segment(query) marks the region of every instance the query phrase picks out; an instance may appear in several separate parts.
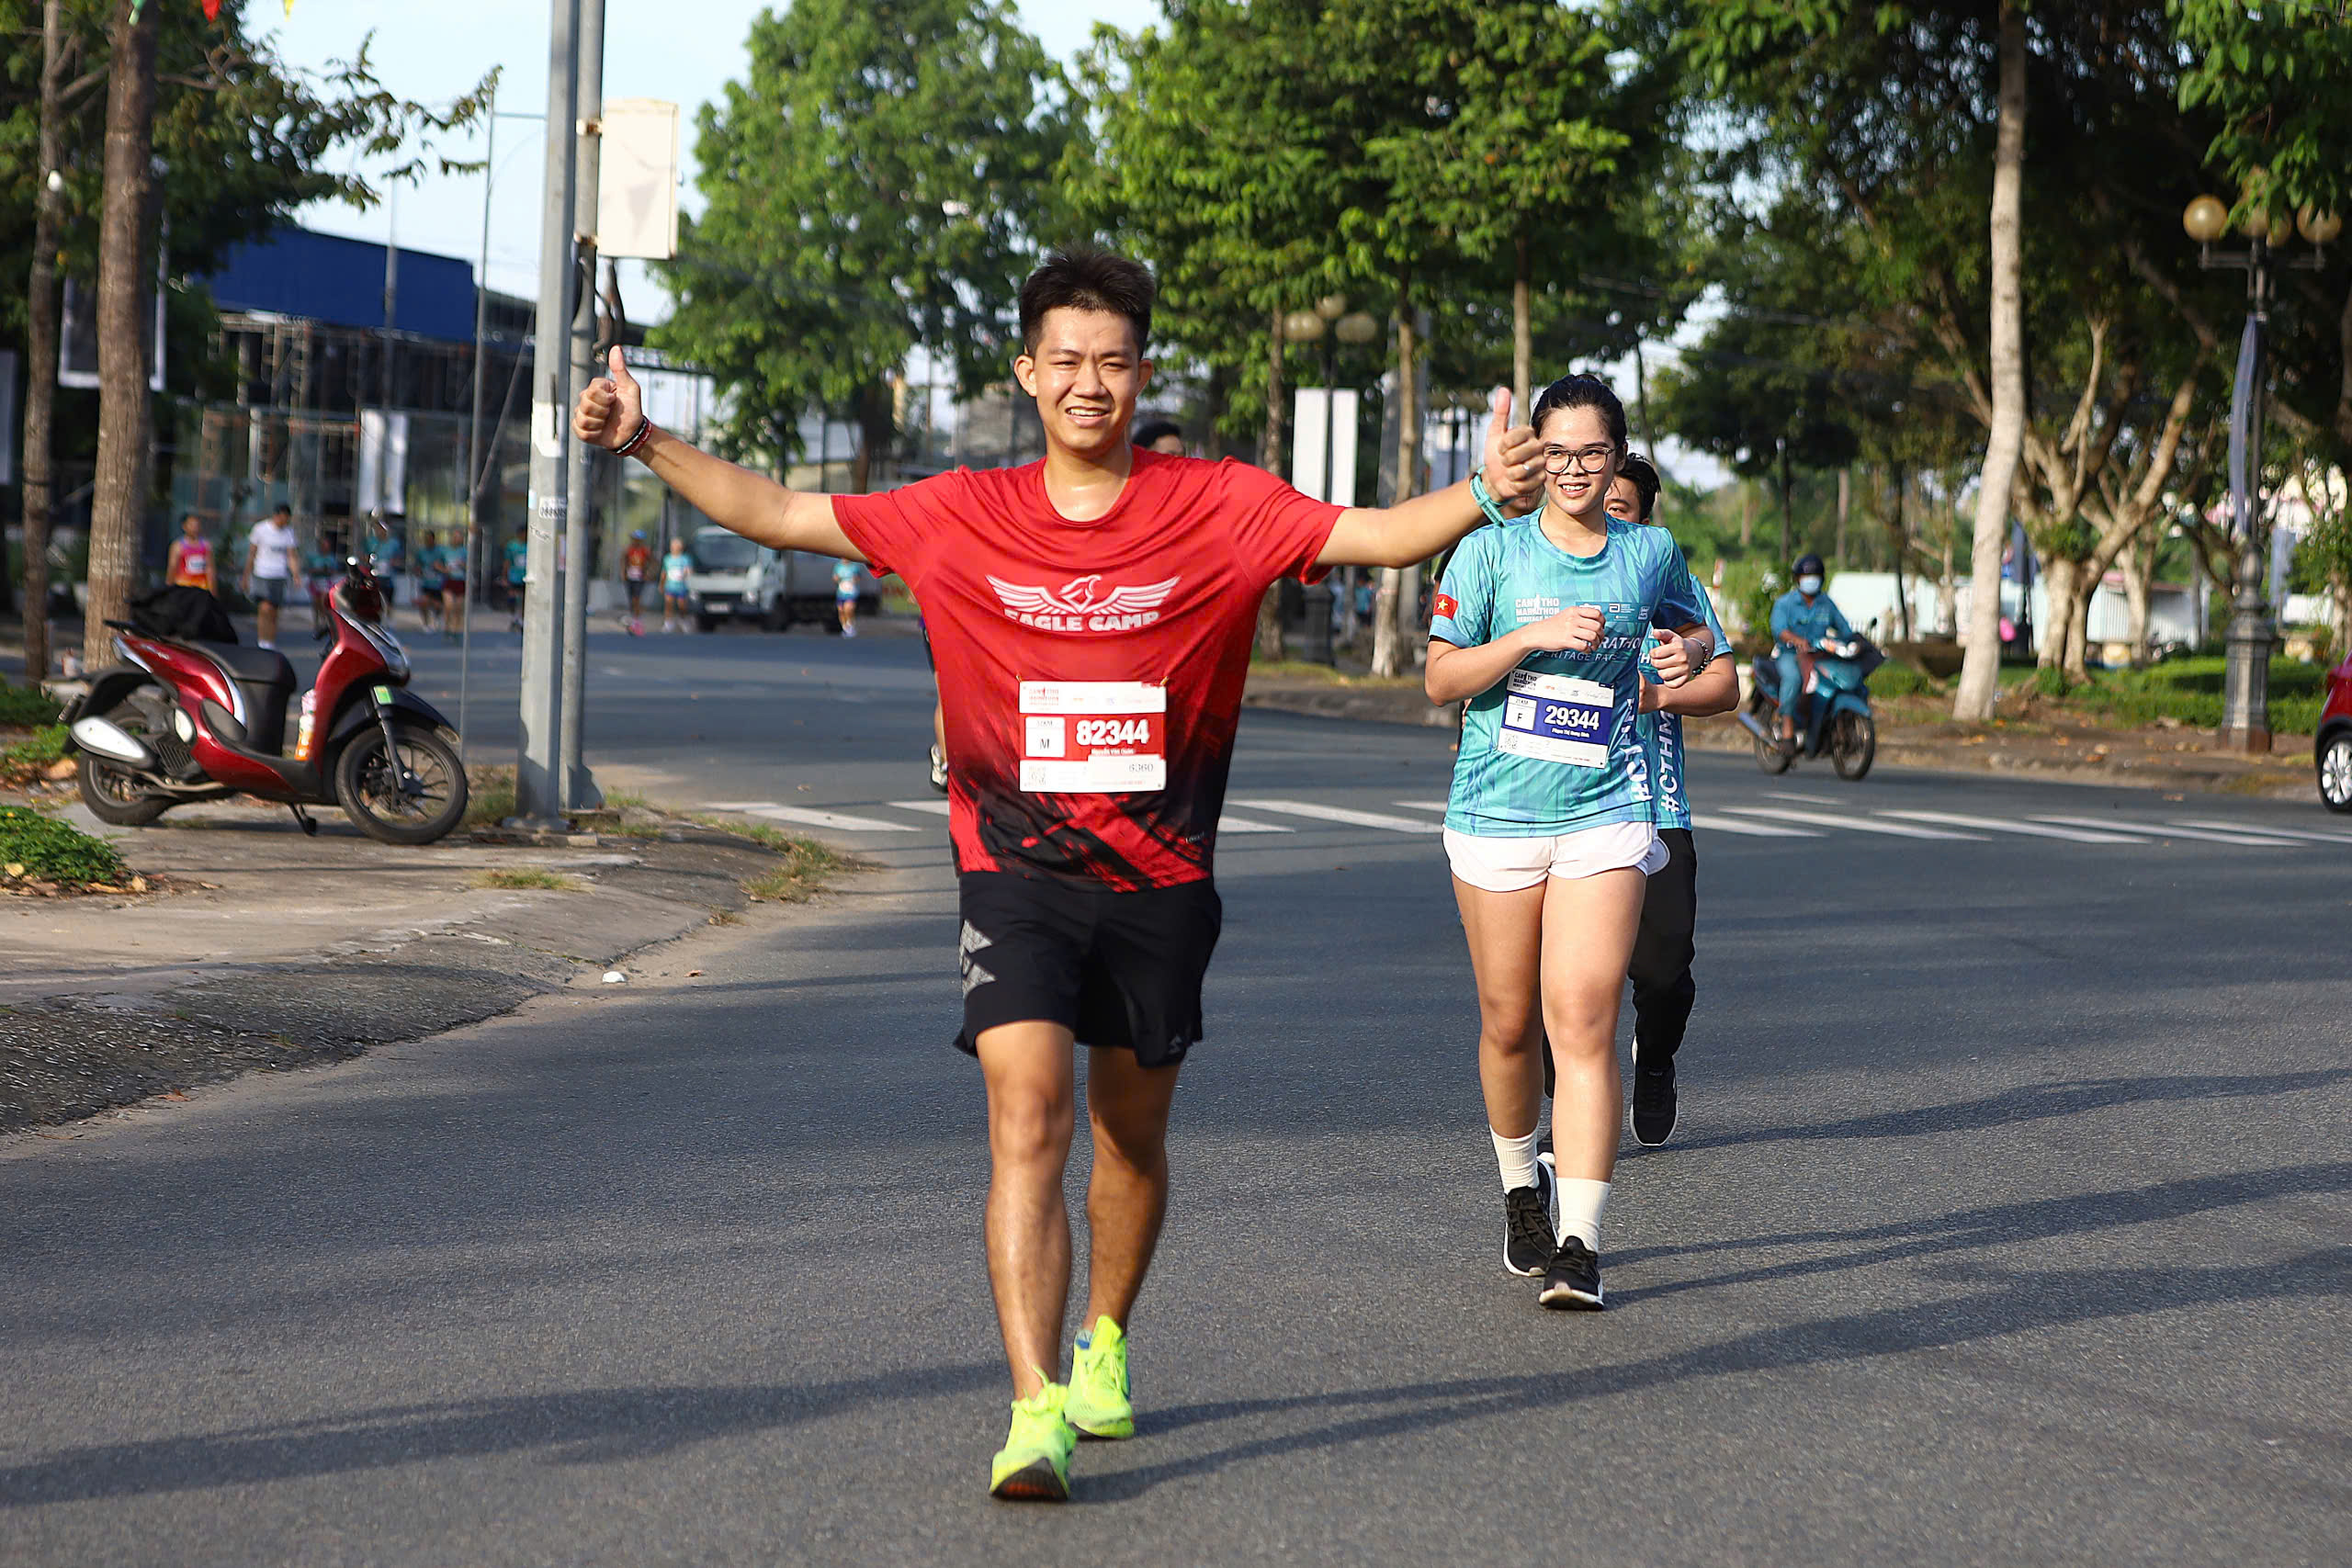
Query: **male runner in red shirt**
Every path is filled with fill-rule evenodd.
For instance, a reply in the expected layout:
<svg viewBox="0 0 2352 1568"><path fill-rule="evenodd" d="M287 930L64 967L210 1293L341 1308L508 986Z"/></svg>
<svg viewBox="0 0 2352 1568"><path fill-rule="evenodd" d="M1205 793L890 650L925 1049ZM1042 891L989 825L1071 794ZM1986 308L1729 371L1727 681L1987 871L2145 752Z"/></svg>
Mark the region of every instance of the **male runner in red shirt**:
<svg viewBox="0 0 2352 1568"><path fill-rule="evenodd" d="M1061 1500L1075 1435L1130 1436L1125 1330L1160 1228L1167 1191L1166 1125L1179 1063L1202 1034L1201 984L1222 917L1210 867L1259 602L1273 581L1344 564L1408 566L1431 557L1485 520L1467 482L1385 509L1340 509L1313 501L1256 468L1137 451L1127 439L1137 396L1152 373L1145 354L1155 286L1142 265L1102 251L1056 253L1023 284L1017 378L1041 414L1047 456L1018 468L946 473L879 495L802 494L707 454L651 425L617 348L574 412L578 438L639 458L710 519L771 547L824 552L900 575L921 604L937 655L951 776L951 829L960 875L963 1048L978 1056L987 1087L992 1171L984 1223L992 1287L1016 1394L1011 1437L991 1468L996 1496ZM1061 1182L1075 1121L1074 1043L1091 1046L1088 1104L1096 1158L1089 1191L1091 1296L1069 1386L1056 1382L1071 1258ZM1497 394L1482 479L1504 508L1523 512L1541 491L1533 430L1508 427L1509 397Z"/></svg>

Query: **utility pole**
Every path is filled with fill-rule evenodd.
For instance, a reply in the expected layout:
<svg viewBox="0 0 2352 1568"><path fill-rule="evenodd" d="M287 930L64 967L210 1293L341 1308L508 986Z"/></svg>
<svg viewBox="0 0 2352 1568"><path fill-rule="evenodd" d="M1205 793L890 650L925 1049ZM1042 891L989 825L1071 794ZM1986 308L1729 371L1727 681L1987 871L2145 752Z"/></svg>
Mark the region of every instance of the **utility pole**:
<svg viewBox="0 0 2352 1568"><path fill-rule="evenodd" d="M577 118L572 201L573 267L573 310L570 325L567 412L600 369L595 363L596 310L595 274L604 55L604 0L577 0L575 111ZM594 577L593 491L596 454L586 443L571 443L567 468L567 556L562 623L560 796L566 810L587 810L602 805L602 796L582 760L588 600Z"/></svg>
<svg viewBox="0 0 2352 1568"><path fill-rule="evenodd" d="M562 632L558 545L565 531L569 407L564 397L570 380L565 346L571 315L574 148L578 88L574 41L581 0L550 0L549 64L540 268L533 344L533 401L524 639L515 803L517 823L537 829L562 823L560 659ZM583 564L576 558L568 563L576 572Z"/></svg>

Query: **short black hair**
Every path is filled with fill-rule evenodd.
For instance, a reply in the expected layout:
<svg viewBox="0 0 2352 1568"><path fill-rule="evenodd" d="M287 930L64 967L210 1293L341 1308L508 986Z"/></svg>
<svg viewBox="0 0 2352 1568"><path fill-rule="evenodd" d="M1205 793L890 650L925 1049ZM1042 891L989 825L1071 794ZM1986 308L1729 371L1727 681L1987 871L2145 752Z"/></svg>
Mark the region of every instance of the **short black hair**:
<svg viewBox="0 0 2352 1568"><path fill-rule="evenodd" d="M1536 402L1532 423L1540 431L1548 414L1555 411L1580 408L1594 408L1601 413L1612 445L1622 454L1627 445L1627 421L1622 402L1604 380L1589 373L1578 373L1559 378L1545 388Z"/></svg>
<svg viewBox="0 0 2352 1568"><path fill-rule="evenodd" d="M282 502L273 507L273 515L291 515L292 510L290 503Z"/></svg>
<svg viewBox="0 0 2352 1568"><path fill-rule="evenodd" d="M1024 281L1019 296L1020 324L1024 352L1034 355L1043 318L1057 308L1104 311L1125 316L1135 329L1139 354L1148 346L1157 287L1148 267L1126 257L1094 246L1072 246L1054 251Z"/></svg>
<svg viewBox="0 0 2352 1568"><path fill-rule="evenodd" d="M1661 477L1649 457L1640 453L1629 453L1621 462L1617 477L1631 480L1636 487L1639 496L1638 522L1647 523L1653 514L1657 499L1661 488Z"/></svg>
<svg viewBox="0 0 2352 1568"><path fill-rule="evenodd" d="M1148 447L1165 437L1173 436L1182 441L1182 430L1175 422L1162 418L1156 418L1137 425L1131 434L1131 444L1140 447Z"/></svg>

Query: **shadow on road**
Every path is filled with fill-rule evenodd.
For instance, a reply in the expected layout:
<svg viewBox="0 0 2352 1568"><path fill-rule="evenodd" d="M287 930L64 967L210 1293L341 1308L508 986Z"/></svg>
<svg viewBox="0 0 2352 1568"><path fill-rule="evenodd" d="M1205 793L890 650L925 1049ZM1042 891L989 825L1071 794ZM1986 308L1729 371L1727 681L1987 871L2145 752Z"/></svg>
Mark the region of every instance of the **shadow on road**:
<svg viewBox="0 0 2352 1568"><path fill-rule="evenodd" d="M1973 1294L1766 1329L1719 1343L1612 1366L1394 1386L1334 1393L1199 1404L1149 1415L1146 1435L1253 1416L1388 1406L1305 1431L1259 1438L1182 1459L1087 1477L1080 1499L1099 1503L1132 1500L1168 1482L1213 1473L1231 1465L1415 1434L1463 1422L1527 1415L1697 1379L1761 1373L1893 1356L2178 1307L2352 1293L2352 1265L2344 1250L2325 1247L2262 1266L2044 1271L1968 1270L1967 1279L1986 1287ZM2237 1482L2250 1494L2299 1493L2325 1508L2352 1507L2352 1486L2249 1464ZM2340 1477L2347 1446L2340 1434L2305 1434L2322 1448L2324 1467Z"/></svg>
<svg viewBox="0 0 2352 1568"><path fill-rule="evenodd" d="M2022 1086L1979 1100L1884 1112L1835 1122L1733 1133L1679 1143L1677 1147L1692 1150L1774 1142L1928 1135L1943 1133L1982 1131L2029 1121L2067 1116L2119 1105L2243 1098L2292 1093L2328 1087L2352 1078L2352 1067L2270 1075L2121 1077Z"/></svg>
<svg viewBox="0 0 2352 1568"><path fill-rule="evenodd" d="M580 1464L641 1459L729 1435L789 1427L875 1403L960 1394L1002 1379L1001 1362L904 1371L815 1385L611 1389L403 1406L210 1434L73 1449L31 1462L0 1467L0 1508L234 1486L530 1450L548 1450L548 1462Z"/></svg>

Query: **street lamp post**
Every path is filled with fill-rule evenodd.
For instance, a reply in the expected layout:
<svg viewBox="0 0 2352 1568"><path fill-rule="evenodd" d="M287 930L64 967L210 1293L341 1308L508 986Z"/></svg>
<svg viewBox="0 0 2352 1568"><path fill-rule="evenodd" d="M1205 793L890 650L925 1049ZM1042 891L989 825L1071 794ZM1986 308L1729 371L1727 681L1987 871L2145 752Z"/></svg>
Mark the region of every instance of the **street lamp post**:
<svg viewBox="0 0 2352 1568"><path fill-rule="evenodd" d="M2265 592L2265 541L2260 535L2265 344L2275 269L2282 267L2316 270L2324 264L2324 248L2341 232L2341 219L2306 206L2292 225L2258 205L2240 219L2239 227L2250 243L2241 252L2217 252L2213 243L2228 229L2228 209L2211 196L2199 196L2183 212L2183 229L2199 246L2200 267L2243 270L2248 274L2248 311L2236 367L2231 429L2231 486L2237 549L2233 612L2226 637L2222 743L2226 749L2258 753L2270 750L2271 734L2267 717L2267 667L2276 637ZM2281 260L2273 243L2290 243L2297 227L2315 249L2310 257Z"/></svg>
<svg viewBox="0 0 2352 1568"><path fill-rule="evenodd" d="M1329 502L1335 492L1337 344L1343 342L1354 344L1369 342L1378 330L1378 322L1365 312L1350 312L1347 298L1336 293L1318 298L1312 310L1289 312L1283 319L1283 336L1292 343L1321 343L1325 424L1322 450L1322 474L1317 498ZM1331 628L1333 592L1329 576L1304 588L1306 644L1303 653L1307 661L1335 664Z"/></svg>

